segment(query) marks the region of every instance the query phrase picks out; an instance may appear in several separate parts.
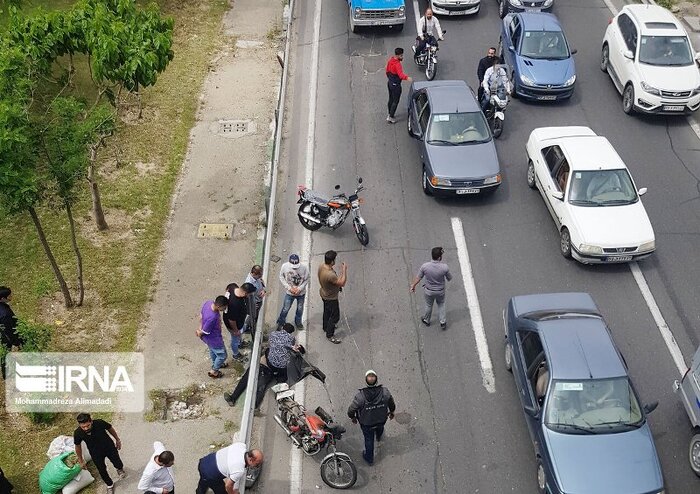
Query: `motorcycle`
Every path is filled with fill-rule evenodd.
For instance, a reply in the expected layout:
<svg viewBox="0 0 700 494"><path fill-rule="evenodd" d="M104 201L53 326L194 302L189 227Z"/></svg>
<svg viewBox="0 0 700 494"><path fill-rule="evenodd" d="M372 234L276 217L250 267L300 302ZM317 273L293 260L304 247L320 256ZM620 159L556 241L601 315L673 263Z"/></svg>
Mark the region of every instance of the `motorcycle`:
<svg viewBox="0 0 700 494"><path fill-rule="evenodd" d="M362 184L362 178L360 177L354 193L348 196L344 193L336 194L329 200L303 185L299 185L297 193L299 198L296 204L300 204L298 215L299 220L306 229L313 231L325 226L334 230L340 227L345 221L349 213L352 213L354 230L358 239L364 247L369 243L369 235L365 221L360 214L360 205L362 201L357 194L365 188ZM341 185L335 185L335 191L339 190Z"/></svg>
<svg viewBox="0 0 700 494"><path fill-rule="evenodd" d="M306 456L313 456L317 454L325 447L329 453L321 460L320 467L321 477L325 484L336 489L349 489L354 485L357 479L357 469L349 455L337 451L336 442L341 439L346 430L342 425L335 424L331 416L319 406L315 410L313 414L308 412L303 405L299 404L294 398L295 393L285 382L272 387L278 407L278 413L274 414L274 419L296 446L302 450Z"/></svg>
<svg viewBox="0 0 700 494"><path fill-rule="evenodd" d="M416 43L412 47L414 54L414 62L419 66L425 66L425 75L428 80L433 80L437 72L438 57L437 56L438 49L437 40L431 36L427 39L424 50L420 54L415 54L418 47L419 38L416 39ZM447 32L443 31L443 35Z"/></svg>
<svg viewBox="0 0 700 494"><path fill-rule="evenodd" d="M494 137L497 138L502 134L505 116L505 111L510 99L507 91L503 84L500 84L495 87L490 87L489 103L486 109L485 114Z"/></svg>

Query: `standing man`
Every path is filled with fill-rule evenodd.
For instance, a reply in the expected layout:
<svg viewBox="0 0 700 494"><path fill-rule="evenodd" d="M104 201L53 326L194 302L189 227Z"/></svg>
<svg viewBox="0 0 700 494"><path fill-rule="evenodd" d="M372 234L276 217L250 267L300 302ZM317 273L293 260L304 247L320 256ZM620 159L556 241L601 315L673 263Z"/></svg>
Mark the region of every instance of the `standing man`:
<svg viewBox="0 0 700 494"><path fill-rule="evenodd" d="M199 461L198 468L200 476L199 482L195 494L206 494L209 488L216 494L239 494L240 484L245 483L246 467L258 467L263 462L263 453L257 449L247 451L245 443L238 442L203 457Z"/></svg>
<svg viewBox="0 0 700 494"><path fill-rule="evenodd" d="M0 286L0 344L5 351L9 352L14 347L21 347L24 342L22 337L18 335L16 329L17 323L17 319L10 305L12 298L12 293L10 288L4 286ZM2 357L0 357L0 364L3 380L6 378L5 359L5 352L2 352Z"/></svg>
<svg viewBox="0 0 700 494"><path fill-rule="evenodd" d="M252 267L250 272L247 276L245 282L253 285L256 290L254 295L255 306L254 319L253 321L249 315L246 325L251 328L251 332L254 336L258 317L264 296L266 295L265 285L262 279L263 271L262 266L256 264Z"/></svg>
<svg viewBox="0 0 700 494"><path fill-rule="evenodd" d="M341 273L339 277L333 268L337 255L337 251L329 250L324 254L324 264L319 266L318 275L320 287L320 295L323 302L323 329L328 340L335 344L342 342L334 336L335 329L340 318L340 313L338 297L339 293L345 285L347 280L347 265L343 262L340 266Z"/></svg>
<svg viewBox="0 0 700 494"><path fill-rule="evenodd" d="M365 449L362 454L365 461L371 466L374 461L374 440L381 441L387 419L393 419L396 406L390 391L378 384L377 374L372 370L368 370L365 375L366 387L359 389L348 409L348 416L355 425L359 421L365 439Z"/></svg>
<svg viewBox="0 0 700 494"><path fill-rule="evenodd" d="M389 94L387 123L396 123L395 114L402 93L401 81L404 80L412 81L412 78L406 75L403 71L401 61L402 63L404 51L402 47L395 48L395 55L389 58L386 67L386 73L388 81L388 90Z"/></svg>
<svg viewBox="0 0 700 494"><path fill-rule="evenodd" d="M483 80L487 69L493 65L493 60L496 59L496 47L490 47L487 52L487 55L479 60L477 72L478 82L479 80L478 97L478 101L481 101L484 93L484 90L482 86Z"/></svg>
<svg viewBox="0 0 700 494"><path fill-rule="evenodd" d="M144 494L174 494L174 474L172 468L174 464L174 454L170 451L165 450L164 444L157 440L153 445L154 450L144 470L141 478L138 484L137 488L144 491Z"/></svg>
<svg viewBox="0 0 700 494"><path fill-rule="evenodd" d="M244 356L238 352L241 346L241 337L246 328L245 324L246 318L249 313L249 296L256 291L255 286L250 283L244 283L239 287L236 283L232 283L227 286L226 298L228 296L228 306L223 317L224 323L231 336L231 342L232 358L240 363L245 361Z"/></svg>
<svg viewBox="0 0 700 494"><path fill-rule="evenodd" d="M295 325L297 330L303 330L304 328L302 320L306 291L309 279L309 271L307 266L300 264L300 260L298 254L293 254L289 256L289 261L283 264L281 268L279 277L282 284L286 291L282 309L277 320L277 326L279 330L286 322L287 315L294 301L296 301Z"/></svg>
<svg viewBox="0 0 700 494"><path fill-rule="evenodd" d="M219 369L227 367L226 361L227 355L221 329L221 318L220 313L224 311L229 303L225 296L219 296L213 301L209 300L204 302L201 309L200 318L200 325L195 334L208 346L212 363L212 367L208 374L211 378L219 378L224 375Z"/></svg>
<svg viewBox="0 0 700 494"><path fill-rule="evenodd" d="M445 250L441 247L434 247L431 251L432 261L424 263L421 267L410 288L410 292L415 292L415 288L422 278L424 282L425 312L421 320L426 326L430 325L433 303L437 303L439 318L441 329L446 330L445 281L451 280L452 276L446 263L442 262L442 257Z"/></svg>
<svg viewBox="0 0 700 494"><path fill-rule="evenodd" d="M80 466L84 469L88 468L82 454L82 443L85 442L92 457L93 462L106 486L108 494L114 494L114 484L107 471L105 459L109 459L117 471L119 479L126 478L123 463L118 452L122 445L117 433L111 424L101 419L92 420L90 414L82 413L77 416L78 427L74 433L75 452Z"/></svg>

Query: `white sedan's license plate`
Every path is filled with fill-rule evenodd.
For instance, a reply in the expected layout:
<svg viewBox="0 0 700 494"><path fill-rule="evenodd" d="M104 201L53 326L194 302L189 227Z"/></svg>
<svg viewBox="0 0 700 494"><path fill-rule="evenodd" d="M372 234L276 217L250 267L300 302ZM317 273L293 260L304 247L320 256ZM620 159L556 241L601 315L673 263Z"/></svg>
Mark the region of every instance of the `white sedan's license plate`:
<svg viewBox="0 0 700 494"><path fill-rule="evenodd" d="M458 195L467 194L476 194L480 192L480 190L476 188L468 188L466 189L457 189L456 192Z"/></svg>
<svg viewBox="0 0 700 494"><path fill-rule="evenodd" d="M682 105L666 105L664 106L663 107L663 111L682 111L684 110L684 106Z"/></svg>
<svg viewBox="0 0 700 494"><path fill-rule="evenodd" d="M607 262L625 262L630 261L634 258L631 256L609 256L611 257L606 257L605 260Z"/></svg>
<svg viewBox="0 0 700 494"><path fill-rule="evenodd" d="M459 15L464 13L464 11L451 11L450 10L449 15Z"/></svg>
<svg viewBox="0 0 700 494"><path fill-rule="evenodd" d="M553 95L542 95L544 96L540 96L536 99L541 100L555 100L557 96Z"/></svg>

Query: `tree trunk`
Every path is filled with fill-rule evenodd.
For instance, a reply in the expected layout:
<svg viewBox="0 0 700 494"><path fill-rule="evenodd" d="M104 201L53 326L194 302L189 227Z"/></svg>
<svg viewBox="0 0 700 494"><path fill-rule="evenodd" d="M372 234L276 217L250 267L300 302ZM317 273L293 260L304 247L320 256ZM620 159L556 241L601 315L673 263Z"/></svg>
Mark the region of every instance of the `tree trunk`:
<svg viewBox="0 0 700 494"><path fill-rule="evenodd" d="M88 166L87 180L89 181L93 207L93 213L96 224L99 231L103 231L108 229L108 227L102 206L98 185L95 176L96 147L92 146L90 150L90 163Z"/></svg>
<svg viewBox="0 0 700 494"><path fill-rule="evenodd" d="M65 207L69 222L73 249L76 257L77 267L77 276L79 293L78 296L78 300L75 305L78 306L82 306L84 299L84 293L83 270L82 257L77 242L76 229L69 200L64 200Z"/></svg>
<svg viewBox="0 0 700 494"><path fill-rule="evenodd" d="M68 287L47 241L46 237L35 209L32 206L28 211L33 221L41 243L54 272L57 281L61 289L63 295L66 308L70 308L74 305Z"/></svg>

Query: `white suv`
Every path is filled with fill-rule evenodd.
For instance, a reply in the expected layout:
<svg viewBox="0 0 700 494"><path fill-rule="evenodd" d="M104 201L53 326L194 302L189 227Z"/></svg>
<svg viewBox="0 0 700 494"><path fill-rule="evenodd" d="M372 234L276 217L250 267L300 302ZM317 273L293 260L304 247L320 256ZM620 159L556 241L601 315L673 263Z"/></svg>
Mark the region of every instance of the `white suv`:
<svg viewBox="0 0 700 494"><path fill-rule="evenodd" d="M700 72L697 65L700 55L694 51L686 32L671 12L659 6L644 4L625 5L608 25L603 42L600 65L601 70L609 73L616 87L623 97L623 110L628 114L637 111L646 113L687 114L700 108Z"/></svg>

